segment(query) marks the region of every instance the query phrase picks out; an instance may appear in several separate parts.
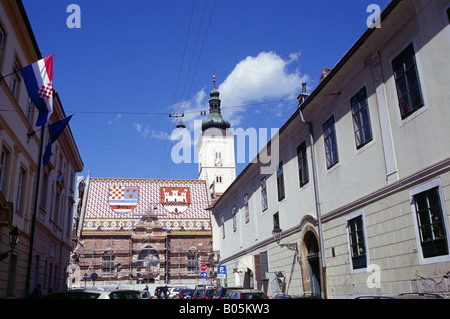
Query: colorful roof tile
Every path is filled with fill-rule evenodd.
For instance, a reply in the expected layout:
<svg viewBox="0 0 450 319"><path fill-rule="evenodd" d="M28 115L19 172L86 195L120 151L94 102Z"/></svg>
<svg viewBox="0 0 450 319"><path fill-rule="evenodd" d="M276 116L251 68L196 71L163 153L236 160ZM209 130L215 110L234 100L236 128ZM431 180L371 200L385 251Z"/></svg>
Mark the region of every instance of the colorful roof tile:
<svg viewBox="0 0 450 319"><path fill-rule="evenodd" d="M157 216L162 224L170 230L178 230L182 227L186 230L211 230L210 215L207 209L208 203L206 185L204 181L195 180L151 179L105 178L91 178L89 182L88 193L84 218L83 229L92 231L100 229L113 231L122 230L130 230L151 209Z"/></svg>

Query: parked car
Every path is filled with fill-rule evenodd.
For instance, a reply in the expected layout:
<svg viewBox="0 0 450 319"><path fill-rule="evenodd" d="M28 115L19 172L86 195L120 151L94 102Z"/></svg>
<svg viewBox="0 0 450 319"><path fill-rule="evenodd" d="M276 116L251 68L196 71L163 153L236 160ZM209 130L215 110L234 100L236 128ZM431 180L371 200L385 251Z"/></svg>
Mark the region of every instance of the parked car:
<svg viewBox="0 0 450 319"><path fill-rule="evenodd" d="M168 293L168 299L170 295L170 288L172 287L163 286L159 286L155 288L154 296L158 298L164 298L163 293L163 289L166 288L168 289L167 295Z"/></svg>
<svg viewBox="0 0 450 319"><path fill-rule="evenodd" d="M41 299L141 299L141 292L137 290L113 290L91 289L76 289L70 290L60 291L46 295Z"/></svg>
<svg viewBox="0 0 450 319"><path fill-rule="evenodd" d="M269 298L263 291L250 289L244 289L240 290L234 290L228 295L227 299L269 299Z"/></svg>
<svg viewBox="0 0 450 319"><path fill-rule="evenodd" d="M204 289L200 296L199 295L199 299L213 299L214 293L216 289L215 288L211 288L209 289Z"/></svg>
<svg viewBox="0 0 450 319"><path fill-rule="evenodd" d="M441 295L432 293L402 293L398 295L373 295L359 296L354 299L441 299L445 298Z"/></svg>
<svg viewBox="0 0 450 319"><path fill-rule="evenodd" d="M298 295L280 294L278 294L271 299L321 299L323 298L319 295L310 294Z"/></svg>
<svg viewBox="0 0 450 319"><path fill-rule="evenodd" d="M200 299L200 298L202 294L205 289L203 288L199 288L201 289L195 289L195 291L194 291L191 299Z"/></svg>
<svg viewBox="0 0 450 319"><path fill-rule="evenodd" d="M182 289L179 293L175 298L178 299L191 299L193 294L195 290L193 289Z"/></svg>
<svg viewBox="0 0 450 319"><path fill-rule="evenodd" d="M233 290L244 289L241 287L225 287L219 286L221 287L216 288L213 298L214 299L225 299Z"/></svg>
<svg viewBox="0 0 450 319"><path fill-rule="evenodd" d="M169 289L169 297L167 298L172 299L177 299L177 297L181 290L185 288L179 287L173 287Z"/></svg>

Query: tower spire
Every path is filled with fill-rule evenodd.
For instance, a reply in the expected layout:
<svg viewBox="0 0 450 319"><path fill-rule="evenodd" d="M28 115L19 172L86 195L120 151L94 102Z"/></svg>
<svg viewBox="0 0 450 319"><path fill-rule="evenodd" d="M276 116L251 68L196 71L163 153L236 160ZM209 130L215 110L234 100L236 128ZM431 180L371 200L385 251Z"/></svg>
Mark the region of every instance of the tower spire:
<svg viewBox="0 0 450 319"><path fill-rule="evenodd" d="M213 78L213 89L210 93L209 107L210 107L209 111L209 115L208 119L204 120L202 123L202 133L209 128L213 128L226 129L230 127L230 123L222 118L220 106L221 106L220 93L216 88L216 76L214 73Z"/></svg>

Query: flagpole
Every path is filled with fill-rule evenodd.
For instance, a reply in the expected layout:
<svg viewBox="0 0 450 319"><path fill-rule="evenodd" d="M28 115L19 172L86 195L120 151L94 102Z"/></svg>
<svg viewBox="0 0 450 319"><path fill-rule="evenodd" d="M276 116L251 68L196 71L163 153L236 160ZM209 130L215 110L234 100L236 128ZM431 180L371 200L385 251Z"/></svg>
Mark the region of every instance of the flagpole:
<svg viewBox="0 0 450 319"><path fill-rule="evenodd" d="M29 248L28 258L26 279L25 286L24 298L28 298L30 285L31 271L33 252L35 229L36 218L38 206L38 200L40 179L42 162L43 144L44 136L44 132L45 126L41 130L39 156L38 160L37 177L35 191L34 204L34 208L32 217L31 222L31 230Z"/></svg>

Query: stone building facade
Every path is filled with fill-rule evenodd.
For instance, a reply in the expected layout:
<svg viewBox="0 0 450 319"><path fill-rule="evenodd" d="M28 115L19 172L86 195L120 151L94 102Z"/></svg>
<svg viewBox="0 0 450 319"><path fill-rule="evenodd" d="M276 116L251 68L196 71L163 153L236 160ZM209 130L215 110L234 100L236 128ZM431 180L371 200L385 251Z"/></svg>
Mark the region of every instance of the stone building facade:
<svg viewBox="0 0 450 319"><path fill-rule="evenodd" d="M189 180L136 179L94 178L88 177L85 182L86 186L84 194L76 231L76 244L72 256L73 265L79 266L76 285L109 285L162 284L193 285L207 281L200 277L201 273L200 266L205 264L209 272L213 270L214 254L212 250L211 230L205 181ZM208 273L210 279L212 274Z"/></svg>
<svg viewBox="0 0 450 319"><path fill-rule="evenodd" d="M403 293L429 293L450 294L449 278L450 262L450 147L448 140L450 132L449 92L446 88L450 66L447 53L450 49L450 4L448 0L392 0L378 18L382 28L368 28L332 69L325 69L318 86L309 93L303 92L298 96L299 104L297 109L261 152L279 155L271 172L262 173L260 160L249 164L211 208L215 249L221 252L221 264L226 266L228 284L232 286L250 283L272 295L283 293L298 295L318 294L328 298L352 298L363 295L387 295Z"/></svg>

